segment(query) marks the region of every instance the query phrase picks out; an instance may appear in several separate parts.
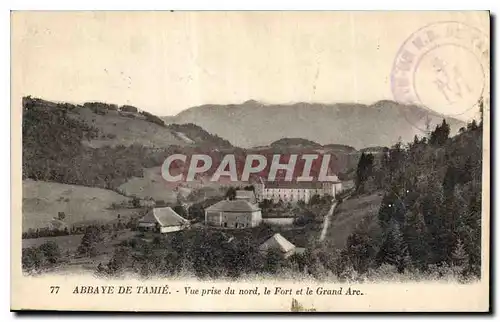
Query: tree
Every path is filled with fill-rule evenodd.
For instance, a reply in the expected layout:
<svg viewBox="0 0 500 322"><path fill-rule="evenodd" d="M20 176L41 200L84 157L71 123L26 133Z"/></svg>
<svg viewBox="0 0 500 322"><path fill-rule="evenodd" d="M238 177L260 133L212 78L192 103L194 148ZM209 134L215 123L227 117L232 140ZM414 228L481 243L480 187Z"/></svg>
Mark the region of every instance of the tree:
<svg viewBox="0 0 500 322"><path fill-rule="evenodd" d="M359 160L356 172L356 181L355 179L356 190L358 191L362 190L363 186L363 185L368 178L373 175L373 167L374 157L371 153L365 154L364 151L361 155L360 160Z"/></svg>
<svg viewBox="0 0 500 322"><path fill-rule="evenodd" d="M112 258L107 265L107 273L111 275L116 275L125 268L128 262L128 260L130 256L130 250L124 247L120 247L116 249L115 250Z"/></svg>
<svg viewBox="0 0 500 322"><path fill-rule="evenodd" d="M465 249L464 245L460 239L458 239L454 250L452 253L452 264L456 266L464 268L468 266L469 262L469 257Z"/></svg>
<svg viewBox="0 0 500 322"><path fill-rule="evenodd" d="M120 109L121 111L128 112L132 112L137 113L138 109L136 107L129 105L123 105Z"/></svg>
<svg viewBox="0 0 500 322"><path fill-rule="evenodd" d="M313 206L321 204L321 196L317 194L314 194L310 199L308 203L311 206Z"/></svg>
<svg viewBox="0 0 500 322"><path fill-rule="evenodd" d="M384 228L389 227L392 221L396 221L399 223L403 222L406 211L406 207L404 202L396 191L391 191L385 195L383 199L379 210L378 217L380 226ZM392 188L394 190L397 188Z"/></svg>
<svg viewBox="0 0 500 322"><path fill-rule="evenodd" d="M37 247L30 247L28 248L24 248L22 251L22 266L23 270L30 271L36 271L40 269L44 266L46 260L44 255L42 251Z"/></svg>
<svg viewBox="0 0 500 322"><path fill-rule="evenodd" d="M229 200L234 200L236 197L236 188L235 188L231 186L231 188L230 186L226 192L225 197Z"/></svg>
<svg viewBox="0 0 500 322"><path fill-rule="evenodd" d="M88 226L79 246L77 250L79 254L92 257L96 256L98 251L97 246L103 239L101 232L99 228L95 226Z"/></svg>
<svg viewBox="0 0 500 322"><path fill-rule="evenodd" d="M61 211L59 212L58 213L58 219L60 220L64 220L66 216L65 213L66 212Z"/></svg>
<svg viewBox="0 0 500 322"><path fill-rule="evenodd" d="M375 252L370 236L363 232L354 232L348 237L345 249L341 252L341 257L345 265L350 266L357 272L361 274L367 271L372 258Z"/></svg>
<svg viewBox="0 0 500 322"><path fill-rule="evenodd" d="M395 266L400 273L404 272L405 269L410 267L411 263L411 259L408 250L408 248L403 238L403 236L400 230L399 225L396 221L392 221L389 231L386 233L386 237L382 246L377 255L379 264L383 264L386 263Z"/></svg>
<svg viewBox="0 0 500 322"><path fill-rule="evenodd" d="M185 218L187 216L187 212L184 206L178 204L174 206L173 209L176 213L180 215L180 216Z"/></svg>
<svg viewBox="0 0 500 322"><path fill-rule="evenodd" d="M251 191L255 191L255 186L253 185L247 185L249 186L245 186L244 189L244 190Z"/></svg>
<svg viewBox="0 0 500 322"><path fill-rule="evenodd" d="M279 251L273 248L272 248L267 251L266 257L265 255L264 271L275 274L282 266L283 262L283 258Z"/></svg>
<svg viewBox="0 0 500 322"><path fill-rule="evenodd" d="M135 208L140 208L141 204L140 199L138 197L134 196L133 197L131 203L132 203L132 207Z"/></svg>
<svg viewBox="0 0 500 322"><path fill-rule="evenodd" d="M418 145L420 142L418 136L415 134L413 142L413 145Z"/></svg>
<svg viewBox="0 0 500 322"><path fill-rule="evenodd" d="M442 146L447 142L450 132L450 127L447 123L445 119L444 118L441 124L442 125L437 125L435 129L431 134L430 139L430 143L431 145Z"/></svg>

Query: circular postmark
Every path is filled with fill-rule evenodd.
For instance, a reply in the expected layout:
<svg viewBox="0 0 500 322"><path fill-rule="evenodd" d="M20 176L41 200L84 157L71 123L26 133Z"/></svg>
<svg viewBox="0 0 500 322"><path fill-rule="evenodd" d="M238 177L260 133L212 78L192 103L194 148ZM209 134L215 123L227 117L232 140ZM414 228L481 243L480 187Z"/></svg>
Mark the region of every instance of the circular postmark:
<svg viewBox="0 0 500 322"><path fill-rule="evenodd" d="M441 116L455 117L464 119L469 118L478 110L478 102L488 89L489 79L489 38L477 28L469 26L461 22L447 21L427 25L410 35L400 48L394 60L391 75L391 88L395 100L404 104L421 106ZM410 123L423 131L427 131L427 113L420 113L414 109L405 109L405 116Z"/></svg>

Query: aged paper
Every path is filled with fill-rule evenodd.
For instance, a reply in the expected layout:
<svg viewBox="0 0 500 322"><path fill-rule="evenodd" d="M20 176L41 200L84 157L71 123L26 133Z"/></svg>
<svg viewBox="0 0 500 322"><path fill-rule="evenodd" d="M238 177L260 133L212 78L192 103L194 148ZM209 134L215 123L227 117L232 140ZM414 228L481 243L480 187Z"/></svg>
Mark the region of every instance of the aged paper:
<svg viewBox="0 0 500 322"><path fill-rule="evenodd" d="M17 12L11 14L12 125L11 310L315 312L489 312L490 197L490 17L487 11L411 12Z"/></svg>

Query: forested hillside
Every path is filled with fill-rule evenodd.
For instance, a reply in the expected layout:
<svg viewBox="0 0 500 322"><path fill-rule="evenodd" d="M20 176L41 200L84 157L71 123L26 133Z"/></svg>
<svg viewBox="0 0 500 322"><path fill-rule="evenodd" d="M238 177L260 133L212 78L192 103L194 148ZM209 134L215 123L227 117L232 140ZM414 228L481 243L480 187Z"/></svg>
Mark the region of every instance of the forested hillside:
<svg viewBox="0 0 500 322"><path fill-rule="evenodd" d="M106 131L107 127L102 124L103 120L95 122L108 111L115 112L117 107L111 104L97 103L87 103L81 106L54 103L38 99L33 99L28 97L23 99L23 178L111 189L115 189L132 177L143 177L143 168L150 168L160 166L168 155L181 151L182 145L173 144L159 148L141 144L143 141L134 142L137 133L130 137L130 131L111 133ZM166 126L159 124L160 120L150 114L138 113L136 108L131 106L124 106L120 108L120 113L136 113L146 117L147 121L140 119L133 124L145 123L152 127L160 127L170 133ZM120 139L121 132L127 138L125 144L116 144ZM132 120L130 116L113 116L117 118ZM95 116L82 118L88 112ZM99 138L98 145L90 144ZM80 113L79 109L87 109L86 113ZM178 140L171 143L182 142Z"/></svg>
<svg viewBox="0 0 500 322"><path fill-rule="evenodd" d="M377 155L363 153L358 164L356 179L356 195L362 195L376 191L383 191L384 196L377 218L367 218L348 239L346 247L341 253L340 270L353 269L360 274L384 264L394 265L399 272L415 269L426 272L435 268L443 269L451 267L464 276L480 276L481 258L481 204L482 182L482 123L471 122L461 129L459 134L451 138L449 125L443 120L428 137L415 137L412 143L405 145L399 143ZM373 230L374 219L379 229Z"/></svg>

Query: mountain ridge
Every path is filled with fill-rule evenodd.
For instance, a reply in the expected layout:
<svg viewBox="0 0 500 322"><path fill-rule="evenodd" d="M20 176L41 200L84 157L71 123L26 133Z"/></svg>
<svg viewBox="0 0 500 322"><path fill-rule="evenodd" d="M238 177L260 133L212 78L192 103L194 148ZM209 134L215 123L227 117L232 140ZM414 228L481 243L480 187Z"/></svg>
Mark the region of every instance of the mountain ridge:
<svg viewBox="0 0 500 322"><path fill-rule="evenodd" d="M442 121L443 117L436 112L414 105L405 105L389 100L381 100L369 105L358 103L313 103L301 102L281 104L266 104L252 99L240 104L206 104L192 107L181 112L174 116L161 117L166 123L192 123L202 127L207 131L228 140L234 145L246 148L265 146L284 138L301 138L316 142L322 145L337 144L352 146L358 149L371 146L391 146L399 140L408 141L412 140L414 135L423 136L427 129L431 130ZM444 116L454 132L466 124L463 121L450 117Z"/></svg>

